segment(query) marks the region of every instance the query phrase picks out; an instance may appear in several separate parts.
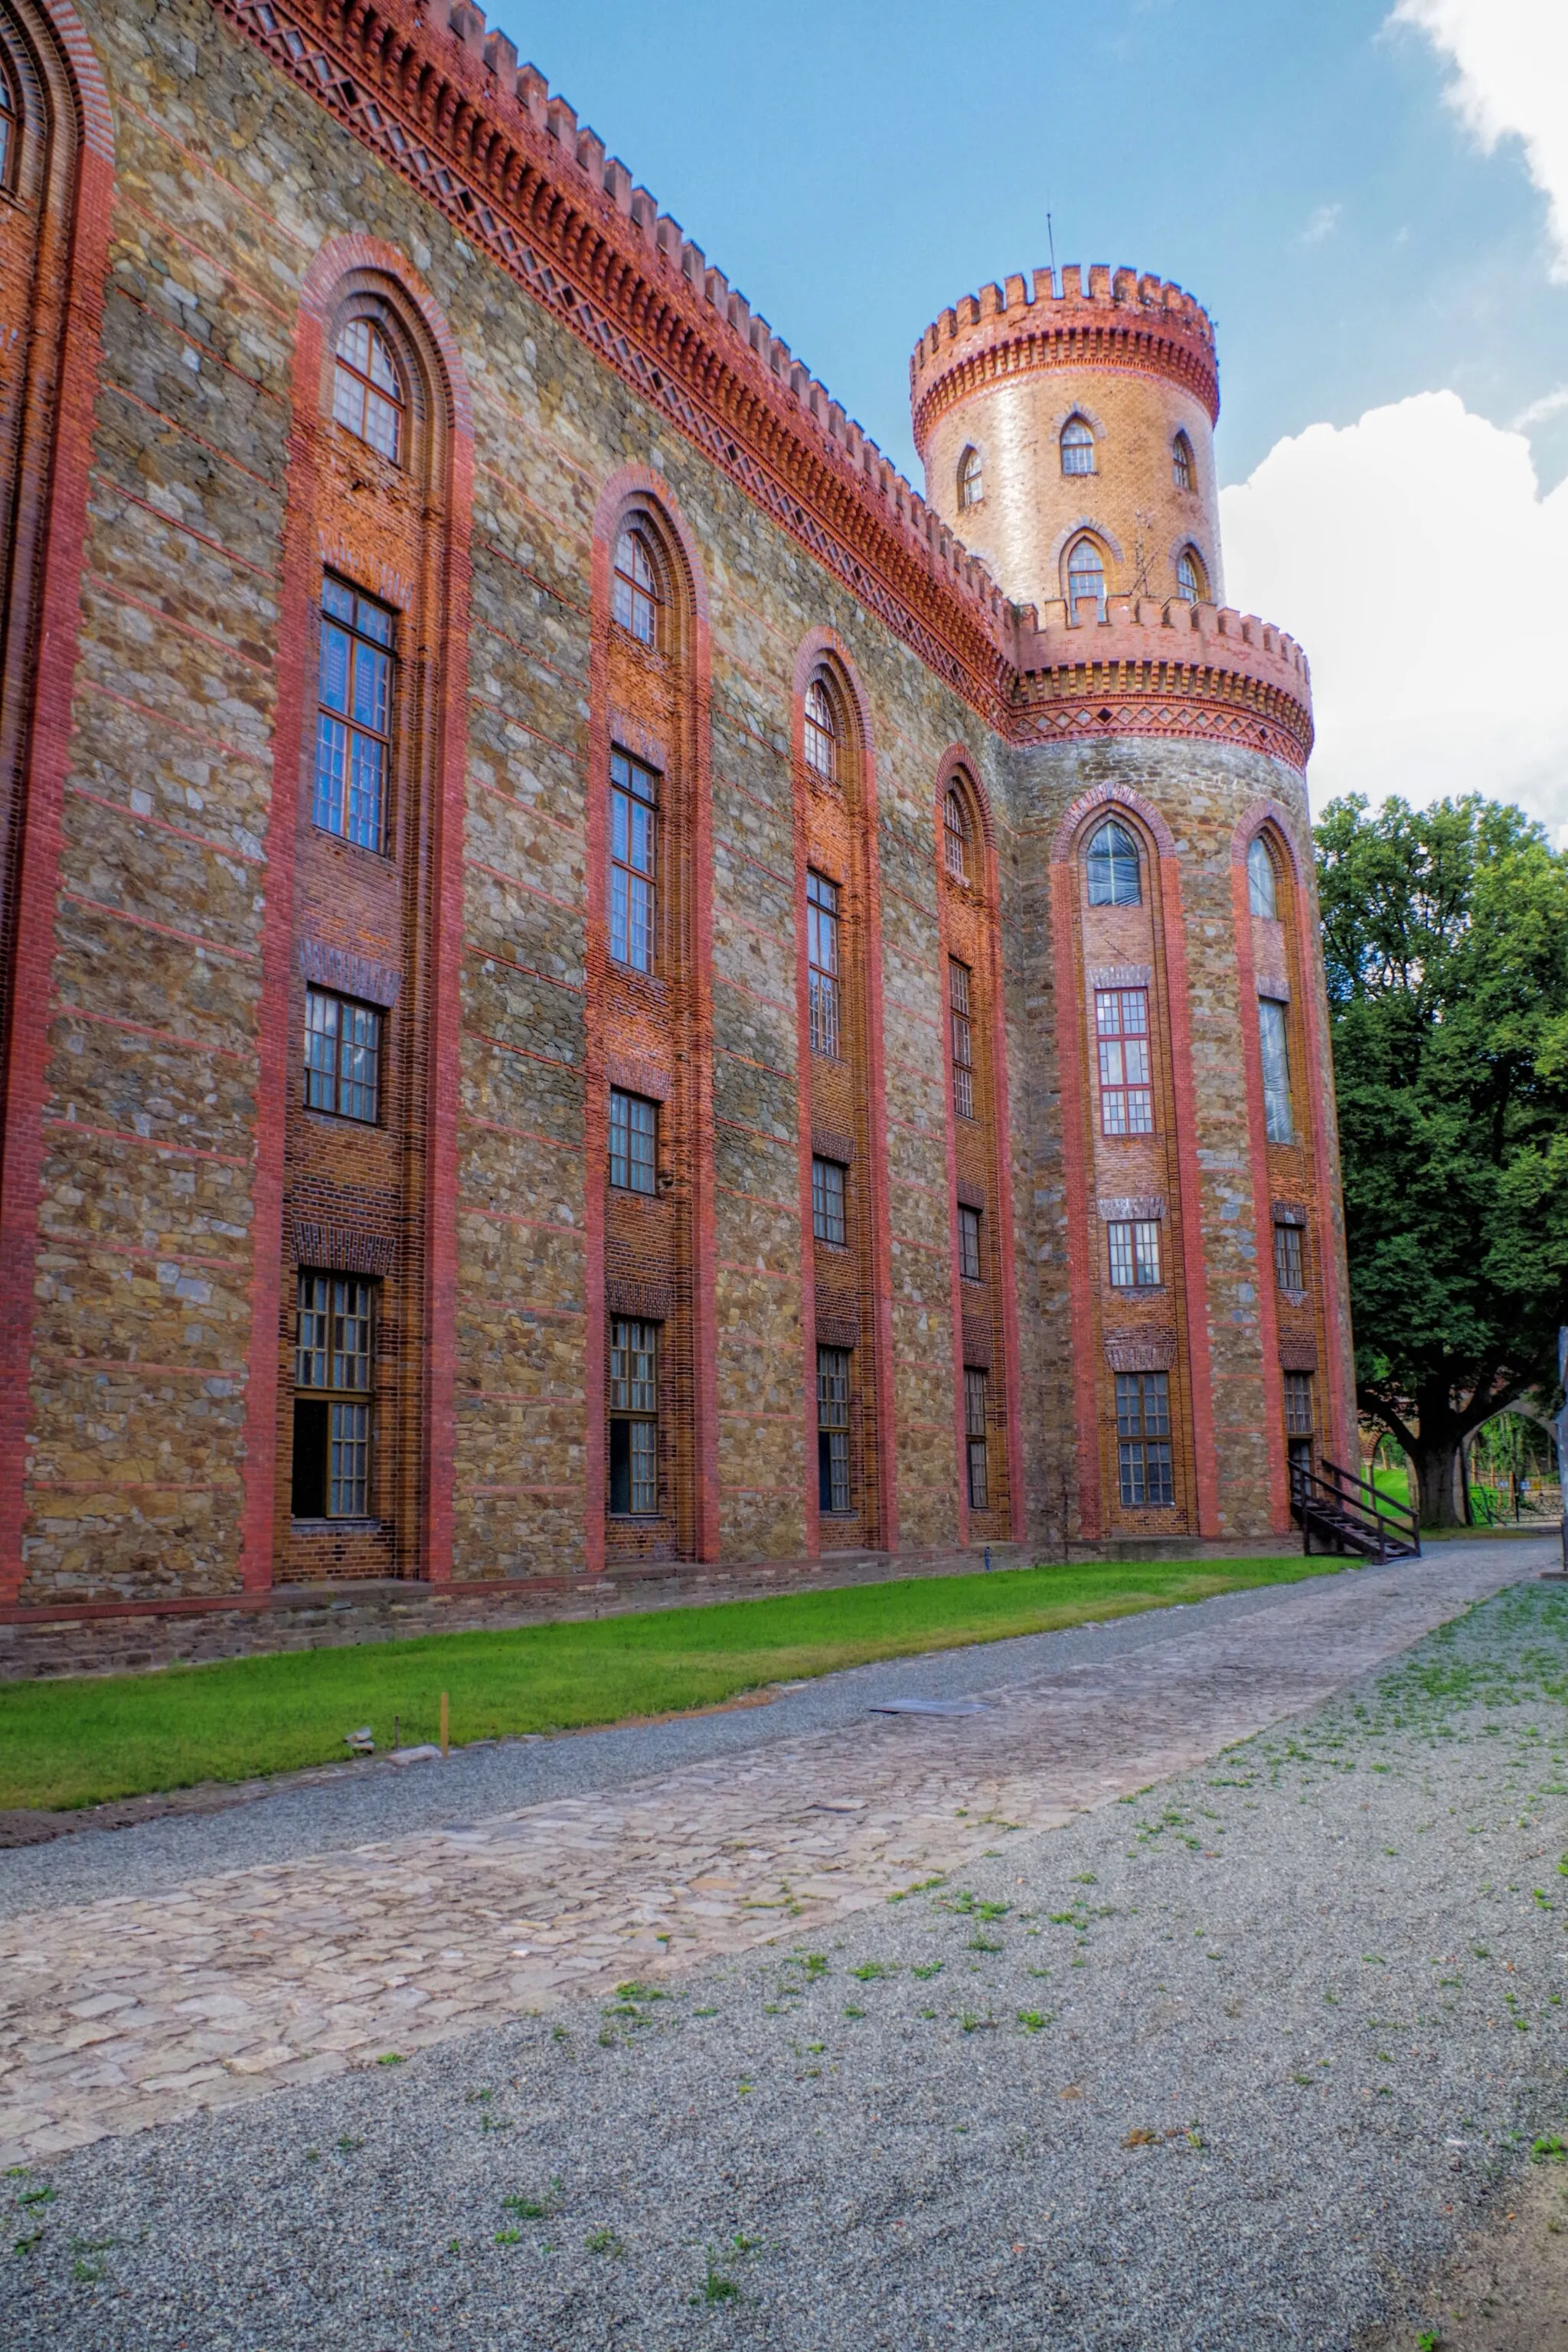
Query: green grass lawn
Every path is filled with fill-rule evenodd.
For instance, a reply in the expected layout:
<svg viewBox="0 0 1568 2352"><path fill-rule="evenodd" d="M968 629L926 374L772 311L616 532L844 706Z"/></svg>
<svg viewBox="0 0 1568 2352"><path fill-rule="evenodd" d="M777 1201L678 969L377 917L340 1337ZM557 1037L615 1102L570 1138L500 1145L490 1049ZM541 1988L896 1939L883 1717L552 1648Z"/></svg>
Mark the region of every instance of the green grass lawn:
<svg viewBox="0 0 1568 2352"><path fill-rule="evenodd" d="M0 1685L0 1807L72 1807L209 1780L234 1780L342 1759L345 1733L369 1722L380 1747L392 1744L395 1717L405 1744L437 1738L440 1691L449 1692L453 1743L537 1731L562 1730L707 1707L773 1682L811 1677L849 1665L1062 1627L1339 1570L1336 1559L1290 1559L1039 1568L962 1577L930 1578L512 1630L471 1632L130 1675Z"/></svg>

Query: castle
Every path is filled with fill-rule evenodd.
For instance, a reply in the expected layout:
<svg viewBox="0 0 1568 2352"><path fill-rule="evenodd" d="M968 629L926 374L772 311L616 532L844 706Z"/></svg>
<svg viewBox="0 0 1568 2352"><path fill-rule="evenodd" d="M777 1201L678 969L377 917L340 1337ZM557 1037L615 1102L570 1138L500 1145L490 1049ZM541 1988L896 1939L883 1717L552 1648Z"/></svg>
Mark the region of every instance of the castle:
<svg viewBox="0 0 1568 2352"><path fill-rule="evenodd" d="M1211 435L1219 399L1211 322L1185 292L1131 269L1039 271L963 299L921 335L910 371L923 498L470 0L0 0L0 258L11 330L0 356L7 540L0 756L4 1115L0 1202L0 1620L12 1626L234 1609L366 1579L484 1596L829 1559L1292 1549L1289 1462L1357 1458L1335 1129L1304 773L1312 736L1307 663L1289 635L1225 605Z"/></svg>

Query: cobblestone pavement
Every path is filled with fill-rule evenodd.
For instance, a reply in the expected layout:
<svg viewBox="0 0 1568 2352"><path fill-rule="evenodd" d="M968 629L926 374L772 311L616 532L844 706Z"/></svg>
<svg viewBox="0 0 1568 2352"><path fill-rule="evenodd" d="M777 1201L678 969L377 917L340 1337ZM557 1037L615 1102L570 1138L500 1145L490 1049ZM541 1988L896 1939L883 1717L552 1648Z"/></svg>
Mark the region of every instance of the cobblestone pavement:
<svg viewBox="0 0 1568 2352"><path fill-rule="evenodd" d="M1012 1830L1056 1828L1077 1812L1184 1769L1326 1696L1540 1562L1499 1544L1289 1587L1269 1609L1215 1627L1173 1615L1169 1637L1121 1658L1007 1679L1005 1644L981 1714L868 1716L863 1724L685 1769L613 1792L545 1803L478 1822L193 1880L178 1889L22 1915L0 1930L0 2166L37 2158L343 2070L767 1938L787 1924L817 1925L965 1863Z"/></svg>

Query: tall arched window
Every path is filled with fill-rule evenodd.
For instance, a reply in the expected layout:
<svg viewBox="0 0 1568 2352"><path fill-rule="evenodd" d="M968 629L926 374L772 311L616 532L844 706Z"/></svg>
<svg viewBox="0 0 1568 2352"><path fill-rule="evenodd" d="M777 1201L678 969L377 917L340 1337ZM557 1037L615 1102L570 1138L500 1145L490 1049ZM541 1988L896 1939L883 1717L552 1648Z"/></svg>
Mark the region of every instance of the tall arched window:
<svg viewBox="0 0 1568 2352"><path fill-rule="evenodd" d="M1089 902L1090 906L1124 906L1141 903L1140 859L1136 842L1125 827L1112 819L1102 825L1091 837L1086 855Z"/></svg>
<svg viewBox="0 0 1568 2352"><path fill-rule="evenodd" d="M407 395L403 375L386 335L369 319L361 317L349 320L339 332L334 352L333 414L335 420L395 464L402 460Z"/></svg>
<svg viewBox="0 0 1568 2352"><path fill-rule="evenodd" d="M1094 597L1101 617L1104 617L1106 589L1104 563L1100 549L1092 539L1082 537L1074 543L1068 559L1068 599L1069 618L1076 620L1079 599Z"/></svg>
<svg viewBox="0 0 1568 2352"><path fill-rule="evenodd" d="M833 698L821 677L812 679L806 690L804 705L804 747L806 765L826 782L837 782L839 776L840 725Z"/></svg>
<svg viewBox="0 0 1568 2352"><path fill-rule="evenodd" d="M1274 863L1262 835L1254 838L1249 846L1247 859L1249 907L1252 915L1270 919L1279 919L1277 880Z"/></svg>
<svg viewBox="0 0 1568 2352"><path fill-rule="evenodd" d="M1179 595L1190 604L1206 601L1208 593L1206 576L1201 559L1194 549L1189 546L1182 550L1176 563L1176 578Z"/></svg>
<svg viewBox="0 0 1568 2352"><path fill-rule="evenodd" d="M659 573L645 534L633 525L623 529L616 542L613 585L613 613L616 623L638 642L652 648L658 645L658 618L661 601Z"/></svg>
<svg viewBox="0 0 1568 2352"><path fill-rule="evenodd" d="M1195 459L1192 443L1184 430L1178 430L1172 445L1173 477L1175 487L1185 491L1194 491L1197 487Z"/></svg>
<svg viewBox="0 0 1568 2352"><path fill-rule="evenodd" d="M1068 420L1060 434L1060 460L1062 474L1068 476L1090 475L1096 471L1095 437L1091 427L1082 416L1076 415Z"/></svg>
<svg viewBox="0 0 1568 2352"><path fill-rule="evenodd" d="M7 75L0 66L0 188L9 189L15 184L15 171L19 143L19 121L16 98Z"/></svg>
<svg viewBox="0 0 1568 2352"><path fill-rule="evenodd" d="M980 503L984 496L984 472L980 453L972 446L963 452L958 469L958 502L961 509L968 509Z"/></svg>
<svg viewBox="0 0 1568 2352"><path fill-rule="evenodd" d="M971 824L962 792L955 786L950 788L945 795L944 813L944 858L947 872L963 882L970 879L969 856L971 838Z"/></svg>

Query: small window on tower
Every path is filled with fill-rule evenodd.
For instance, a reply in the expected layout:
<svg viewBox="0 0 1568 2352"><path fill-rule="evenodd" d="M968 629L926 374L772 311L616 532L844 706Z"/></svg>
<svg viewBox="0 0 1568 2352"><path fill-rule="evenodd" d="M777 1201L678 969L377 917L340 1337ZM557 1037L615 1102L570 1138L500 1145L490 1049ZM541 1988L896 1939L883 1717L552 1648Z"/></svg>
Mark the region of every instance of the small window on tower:
<svg viewBox="0 0 1568 2352"><path fill-rule="evenodd" d="M1265 840L1260 835L1254 838L1248 848L1247 864L1247 869L1249 908L1252 915L1269 919L1278 919L1277 879L1273 861Z"/></svg>
<svg viewBox="0 0 1568 2352"><path fill-rule="evenodd" d="M1122 906L1141 903L1140 864L1136 842L1122 825L1111 820L1100 828L1089 842L1086 860L1089 906Z"/></svg>
<svg viewBox="0 0 1568 2352"><path fill-rule="evenodd" d="M18 145L18 115L16 98L4 69L0 67L0 189L14 187Z"/></svg>
<svg viewBox="0 0 1568 2352"><path fill-rule="evenodd" d="M1207 600L1208 591L1206 573L1195 549L1189 547L1184 549L1177 559L1176 572L1178 593L1184 600L1194 604Z"/></svg>
<svg viewBox="0 0 1568 2352"><path fill-rule="evenodd" d="M1073 415L1063 427L1060 437L1060 458L1062 473L1067 476L1087 476L1096 472L1095 438L1092 429L1081 415Z"/></svg>
<svg viewBox="0 0 1568 2352"><path fill-rule="evenodd" d="M614 618L635 640L651 648L658 646L660 596L658 573L645 534L632 526L622 530L616 544L612 601Z"/></svg>
<svg viewBox="0 0 1568 2352"><path fill-rule="evenodd" d="M978 451L971 446L965 449L960 461L958 475L958 501L961 509L968 509L978 505L984 498L984 475L982 459Z"/></svg>
<svg viewBox="0 0 1568 2352"><path fill-rule="evenodd" d="M979 1283L984 1279L982 1244L982 1213L979 1209L961 1203L958 1210L958 1233L961 1277L965 1280Z"/></svg>
<svg viewBox="0 0 1568 2352"><path fill-rule="evenodd" d="M963 795L956 788L950 788L945 797L944 814L944 859L947 872L959 881L968 881L970 877L969 864L970 824Z"/></svg>
<svg viewBox="0 0 1568 2352"><path fill-rule="evenodd" d="M840 730L833 699L822 680L816 677L807 688L804 709L804 750L807 765L826 782L835 782L838 780Z"/></svg>
<svg viewBox="0 0 1568 2352"><path fill-rule="evenodd" d="M1195 458L1192 444L1184 430L1178 430L1172 444L1173 477L1175 487L1182 490L1192 491L1197 488Z"/></svg>
<svg viewBox="0 0 1568 2352"><path fill-rule="evenodd" d="M1069 620L1076 622L1079 600L1093 597L1101 620L1105 617L1106 580L1103 558L1096 542L1086 536L1076 541L1068 556L1067 586Z"/></svg>
<svg viewBox="0 0 1568 2352"><path fill-rule="evenodd" d="M385 334L368 318L351 319L341 331L335 347L333 412L335 420L395 464L401 457L406 395L402 374Z"/></svg>

